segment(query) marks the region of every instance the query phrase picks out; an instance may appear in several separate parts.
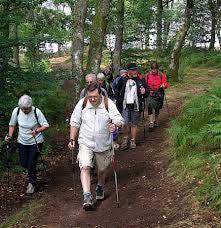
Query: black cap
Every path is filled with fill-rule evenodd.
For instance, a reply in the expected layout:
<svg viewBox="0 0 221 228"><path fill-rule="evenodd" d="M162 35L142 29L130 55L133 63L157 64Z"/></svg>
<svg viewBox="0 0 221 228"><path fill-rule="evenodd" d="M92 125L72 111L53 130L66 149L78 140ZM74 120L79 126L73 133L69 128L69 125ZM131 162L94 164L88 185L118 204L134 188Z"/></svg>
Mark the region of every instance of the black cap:
<svg viewBox="0 0 221 228"><path fill-rule="evenodd" d="M127 65L126 69L129 70L137 70L138 68L137 64L135 63L131 63Z"/></svg>

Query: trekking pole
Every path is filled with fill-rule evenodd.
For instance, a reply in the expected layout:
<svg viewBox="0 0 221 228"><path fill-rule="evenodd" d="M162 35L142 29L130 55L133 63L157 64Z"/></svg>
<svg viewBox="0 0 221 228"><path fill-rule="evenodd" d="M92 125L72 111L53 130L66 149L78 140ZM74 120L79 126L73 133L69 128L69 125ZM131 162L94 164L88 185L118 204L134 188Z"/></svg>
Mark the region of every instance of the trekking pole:
<svg viewBox="0 0 221 228"><path fill-rule="evenodd" d="M143 127L144 139L146 135L145 122L145 98L143 98Z"/></svg>
<svg viewBox="0 0 221 228"><path fill-rule="evenodd" d="M72 166L73 180L73 184L74 184L73 188L74 192L74 196L76 197L76 181L75 168L75 164L76 162L74 160L74 148L71 149L72 155ZM71 143L73 146L73 139L71 139Z"/></svg>
<svg viewBox="0 0 221 228"><path fill-rule="evenodd" d="M116 198L117 207L119 208L120 207L119 202L119 194L118 185L118 181L116 169L115 164L116 166L115 159L115 154L114 147L113 134L111 134L112 146L113 155L112 164L113 169L114 173L115 184Z"/></svg>
<svg viewBox="0 0 221 228"><path fill-rule="evenodd" d="M44 171L46 176L48 176L47 173L45 163L42 157L41 152L40 150L35 136L33 136L36 146L38 152L41 160L41 162L43 165Z"/></svg>
<svg viewBox="0 0 221 228"><path fill-rule="evenodd" d="M7 142L6 149L6 158L7 172L7 185L9 189L10 176L9 171L10 171L9 168L9 151L10 147L8 143Z"/></svg>
<svg viewBox="0 0 221 228"><path fill-rule="evenodd" d="M170 116L169 108L166 96L166 93L164 93L165 101L167 109L168 115Z"/></svg>

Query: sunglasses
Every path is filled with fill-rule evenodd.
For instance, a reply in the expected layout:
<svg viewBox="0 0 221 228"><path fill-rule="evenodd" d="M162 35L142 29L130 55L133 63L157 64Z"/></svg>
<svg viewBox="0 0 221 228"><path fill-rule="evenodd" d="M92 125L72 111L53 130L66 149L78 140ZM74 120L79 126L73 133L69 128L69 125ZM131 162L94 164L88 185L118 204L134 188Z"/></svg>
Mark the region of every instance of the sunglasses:
<svg viewBox="0 0 221 228"><path fill-rule="evenodd" d="M92 84L94 82L92 81L86 81L87 84Z"/></svg>

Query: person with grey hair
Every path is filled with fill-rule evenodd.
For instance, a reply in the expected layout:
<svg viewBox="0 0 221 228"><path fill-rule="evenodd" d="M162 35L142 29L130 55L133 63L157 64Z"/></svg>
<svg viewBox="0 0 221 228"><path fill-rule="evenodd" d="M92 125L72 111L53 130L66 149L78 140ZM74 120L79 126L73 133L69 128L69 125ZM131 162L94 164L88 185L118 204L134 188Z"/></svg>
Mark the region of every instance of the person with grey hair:
<svg viewBox="0 0 221 228"><path fill-rule="evenodd" d="M18 106L13 110L9 124L9 128L8 133L5 138L6 143L9 143L13 135L16 126L18 126L18 135L17 142L19 153L20 165L28 170L28 183L27 187L26 194L33 194L35 190L36 184L36 180L37 172L36 168L39 155L39 149L41 152L42 148L44 139L42 133L44 131L49 127L49 125L46 119L41 110L33 106L32 98L28 95L24 95L20 97L18 102Z"/></svg>
<svg viewBox="0 0 221 228"><path fill-rule="evenodd" d="M96 75L92 73L90 73L86 75L85 78L86 84L88 85L92 83L95 83L96 81ZM82 89L82 90L80 94L80 99L84 98L86 94L86 88Z"/></svg>
<svg viewBox="0 0 221 228"><path fill-rule="evenodd" d="M108 97L113 100L114 98L114 91L112 87L112 83L109 83L106 79L105 74L101 72L102 73L98 73L97 76L97 81L99 85L100 85L102 89L106 91Z"/></svg>
<svg viewBox="0 0 221 228"><path fill-rule="evenodd" d="M98 82L97 81L97 76L95 74L91 73L90 73L86 75L85 78L85 79L87 86L92 83ZM87 92L86 93L86 88L82 89L82 90L80 94L80 99L84 98L85 97ZM101 88L102 92L102 95L107 96L108 96L107 91L105 89Z"/></svg>

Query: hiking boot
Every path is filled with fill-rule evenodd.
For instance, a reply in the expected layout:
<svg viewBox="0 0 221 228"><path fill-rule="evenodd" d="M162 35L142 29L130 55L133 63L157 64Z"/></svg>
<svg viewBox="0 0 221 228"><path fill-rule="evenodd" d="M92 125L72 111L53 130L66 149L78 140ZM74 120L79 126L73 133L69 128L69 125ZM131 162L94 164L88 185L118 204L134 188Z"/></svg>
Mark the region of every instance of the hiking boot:
<svg viewBox="0 0 221 228"><path fill-rule="evenodd" d="M148 130L153 130L154 126L154 123L152 122L150 122L148 128L150 129Z"/></svg>
<svg viewBox="0 0 221 228"><path fill-rule="evenodd" d="M103 200L104 198L104 191L102 186L98 185L97 184L96 191L96 200Z"/></svg>
<svg viewBox="0 0 221 228"><path fill-rule="evenodd" d="M84 198L83 203L83 208L85 211L90 210L92 210L92 195L89 191L89 193L85 193L83 194Z"/></svg>
<svg viewBox="0 0 221 228"><path fill-rule="evenodd" d="M154 128L160 127L159 126L158 122L154 121Z"/></svg>
<svg viewBox="0 0 221 228"><path fill-rule="evenodd" d="M136 145L135 140L131 140L130 143L130 149L135 149L136 147Z"/></svg>
<svg viewBox="0 0 221 228"><path fill-rule="evenodd" d="M27 190L26 189L26 194L30 195L34 193L35 189L34 191L34 186L30 183L28 183Z"/></svg>
<svg viewBox="0 0 221 228"><path fill-rule="evenodd" d="M124 137L123 141L121 145L121 149L124 150L128 148L128 137Z"/></svg>

